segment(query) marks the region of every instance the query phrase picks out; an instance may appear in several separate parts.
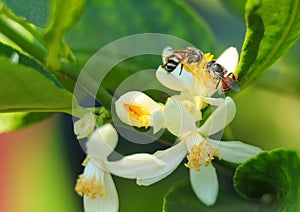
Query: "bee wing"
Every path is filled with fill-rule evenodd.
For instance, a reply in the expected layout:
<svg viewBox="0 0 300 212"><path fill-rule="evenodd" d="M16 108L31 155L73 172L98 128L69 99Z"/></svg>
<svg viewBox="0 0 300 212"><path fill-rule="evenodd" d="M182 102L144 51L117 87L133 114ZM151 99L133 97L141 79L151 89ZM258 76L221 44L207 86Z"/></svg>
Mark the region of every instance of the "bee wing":
<svg viewBox="0 0 300 212"><path fill-rule="evenodd" d="M239 57L237 49L233 47L228 47L216 60L216 62L222 65L229 73L234 72L236 68L238 63Z"/></svg>
<svg viewBox="0 0 300 212"><path fill-rule="evenodd" d="M236 92L238 92L240 89L237 81L233 80L222 80L222 84L223 90L228 91L230 89ZM224 82L225 84L225 85L223 84Z"/></svg>
<svg viewBox="0 0 300 212"><path fill-rule="evenodd" d="M239 86L237 82L233 82L230 86L230 88L236 92L239 92L240 90Z"/></svg>

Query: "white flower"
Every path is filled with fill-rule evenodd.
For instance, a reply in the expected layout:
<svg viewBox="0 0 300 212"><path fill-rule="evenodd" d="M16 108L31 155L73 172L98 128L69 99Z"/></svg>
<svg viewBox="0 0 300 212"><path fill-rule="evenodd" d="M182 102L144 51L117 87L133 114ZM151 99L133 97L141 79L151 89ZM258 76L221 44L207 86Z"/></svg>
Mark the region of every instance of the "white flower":
<svg viewBox="0 0 300 212"><path fill-rule="evenodd" d="M155 133L165 126L163 115L162 113L163 105L159 104L143 93L136 91L130 91L121 96L115 103L116 108L116 112L118 116L123 122L128 124L132 126L143 127L148 128L146 127L153 126L154 133Z"/></svg>
<svg viewBox="0 0 300 212"><path fill-rule="evenodd" d="M166 166L166 164L151 154L136 154L124 157L118 161L108 161L107 157L110 155L116 146L118 141L118 134L111 124L106 124L96 130L88 140L86 145L87 149L86 151L90 159L90 160L86 166L83 174L79 177L75 189L77 193L84 196L84 206L86 212L111 212L118 211L118 195L112 178L110 172L120 176L128 178L136 178L148 176L152 172L156 172Z"/></svg>
<svg viewBox="0 0 300 212"><path fill-rule="evenodd" d="M180 73L181 66L179 65L173 72L169 73L164 69L160 65L157 70L156 75L157 79L165 86L173 90L190 93L191 96L196 96L211 97L215 93L216 89L216 85L217 81L212 79L211 74L208 74L206 70L201 66L197 66L197 64L193 64L193 67L189 67L189 70L185 69ZM221 64L229 73L233 72L236 68L238 63L238 53L235 47L229 47L216 59L217 63ZM163 62L165 62L166 57L172 54L171 48L167 47L163 52ZM208 61L212 59L212 54L211 56L209 53L204 55L204 60Z"/></svg>
<svg viewBox="0 0 300 212"><path fill-rule="evenodd" d="M83 174L78 178L77 183L75 189L80 196L84 195L84 207L86 212L104 212L109 211L111 212L118 211L118 195L112 178L110 174L104 171L100 168L92 161L90 160L86 166Z"/></svg>
<svg viewBox="0 0 300 212"><path fill-rule="evenodd" d="M154 155L159 159L167 163L167 166L157 172L153 172L146 177L137 179L137 184L142 185L150 185L164 178L177 168L177 167L187 154L189 154L187 157L188 161L185 165L190 169L190 178L193 189L200 200L207 205L212 205L216 200L218 192L218 183L215 169L212 165L211 162L216 156L232 163L242 163L250 157L255 155L261 151L259 148L236 141L222 142L210 139L209 136L220 131L232 121L236 111L234 101L228 96L216 109L201 127L197 129L194 118L185 108L181 103L173 99L168 100L165 107L166 124L169 131L180 138L180 142L174 146L162 151L157 151Z"/></svg>
<svg viewBox="0 0 300 212"><path fill-rule="evenodd" d="M87 143L87 153L91 159L86 166L83 174L79 176L75 189L77 193L84 196L84 207L86 212L107 212L105 211L113 212L118 211L118 195L112 178L109 172L108 172L97 164L99 163L103 164L107 157L112 151L115 147L118 140L118 136L112 125L108 124L101 127L94 132L91 136Z"/></svg>
<svg viewBox="0 0 300 212"><path fill-rule="evenodd" d="M153 133L155 133L161 129L166 127L166 123L164 115L164 105L156 102L145 94L141 92L137 91L131 91L122 95L115 103L116 112L119 118L125 123L132 126L141 127L146 127L153 126ZM224 100L222 99L209 98L192 96L189 93L183 92L179 95L175 95L171 97L181 102L186 109L190 112L196 121L201 120L202 116L201 109L209 103L215 105L221 103L219 102Z"/></svg>
<svg viewBox="0 0 300 212"><path fill-rule="evenodd" d="M94 129L96 123L95 116L92 112L89 112L84 115L84 116L74 123L74 132L77 136L77 139L80 139L86 137L92 133Z"/></svg>

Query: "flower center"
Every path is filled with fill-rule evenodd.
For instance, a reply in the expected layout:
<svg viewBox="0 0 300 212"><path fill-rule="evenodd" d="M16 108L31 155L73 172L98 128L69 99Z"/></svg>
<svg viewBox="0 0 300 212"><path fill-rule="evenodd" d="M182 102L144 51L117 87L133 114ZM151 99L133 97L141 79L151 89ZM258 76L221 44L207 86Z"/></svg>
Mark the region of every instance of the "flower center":
<svg viewBox="0 0 300 212"><path fill-rule="evenodd" d="M106 191L105 186L95 179L96 178L85 179L84 175L80 175L78 179L77 178L77 183L75 187L76 192L81 196L86 195L90 197L92 199L94 199L98 196L102 197L106 195Z"/></svg>
<svg viewBox="0 0 300 212"><path fill-rule="evenodd" d="M138 105L124 104L125 109L127 110L130 116L131 117L139 121L139 127L145 126L145 128L148 128L149 124L148 117L149 116L151 115L149 111L145 108L141 106Z"/></svg>
<svg viewBox="0 0 300 212"><path fill-rule="evenodd" d="M218 156L216 157L220 158L220 156L218 152L214 146L205 141L201 141L198 145L193 145L190 150L190 154L187 157L188 162L184 165L188 168L193 168L197 171L201 171L200 170L201 165L205 165L205 166L209 165L214 158L214 156Z"/></svg>

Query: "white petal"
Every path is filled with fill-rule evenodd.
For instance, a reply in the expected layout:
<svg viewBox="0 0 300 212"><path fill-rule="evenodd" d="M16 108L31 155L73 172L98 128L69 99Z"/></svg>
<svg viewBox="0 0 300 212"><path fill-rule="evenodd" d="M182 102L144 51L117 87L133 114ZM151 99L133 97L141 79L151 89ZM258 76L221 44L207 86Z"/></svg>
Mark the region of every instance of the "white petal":
<svg viewBox="0 0 300 212"><path fill-rule="evenodd" d="M233 47L229 47L218 57L216 61L227 69L228 72L234 72L237 66L239 58L239 55L237 49Z"/></svg>
<svg viewBox="0 0 300 212"><path fill-rule="evenodd" d="M195 169L190 169L190 178L192 187L196 195L204 204L209 206L214 204L217 198L219 185L218 187L218 181L216 171L214 167L211 164L207 166L201 166L200 170L198 173Z"/></svg>
<svg viewBox="0 0 300 212"><path fill-rule="evenodd" d="M196 127L194 118L193 117L185 108L181 103L176 100L169 98L167 101L165 108L164 113L166 120L166 125L168 130L173 134L181 138L187 135L192 132L196 131Z"/></svg>
<svg viewBox="0 0 300 212"><path fill-rule="evenodd" d="M112 161L114 162L108 161L107 160L106 165L109 171L115 175L126 178L134 179L136 178L143 177L147 176L164 168L167 164L153 155L144 153L138 153L140 154L135 154L128 156L123 157L121 160L117 161Z"/></svg>
<svg viewBox="0 0 300 212"><path fill-rule="evenodd" d="M213 98L201 96L199 97L205 102L211 105L215 106L219 106L223 104L224 104L225 99L221 98Z"/></svg>
<svg viewBox="0 0 300 212"><path fill-rule="evenodd" d="M140 106L141 108L145 108L149 113L148 122L149 126L153 126L153 119L152 117L153 113L162 109L162 106L143 93L138 91L130 91L121 96L115 103L116 108L116 112L119 118L125 123L134 126L141 126L141 122L138 120L129 115L128 111L127 110L124 105L131 105Z"/></svg>
<svg viewBox="0 0 300 212"><path fill-rule="evenodd" d="M109 173L103 172L103 181L102 181L105 186L106 190L106 195L102 197L98 196L94 199L89 198L88 196L84 195L84 204L85 212L117 212L119 207L117 190L116 189L115 185L111 176Z"/></svg>
<svg viewBox="0 0 300 212"><path fill-rule="evenodd" d="M184 91L179 94L181 95L176 95L172 96L172 98L180 102L188 111L193 117L195 121L197 121L201 120L202 116L201 110L203 105L203 102L199 97L193 96L189 93L185 91Z"/></svg>
<svg viewBox="0 0 300 212"><path fill-rule="evenodd" d="M156 172L154 172L145 177L141 178L137 178L137 184L147 186L152 184L161 180L173 172L178 166L186 155L187 154L187 150L185 144L186 143L181 142L165 150L159 151L158 151L153 155L155 156L161 160L167 163L167 166L166 166L162 169Z"/></svg>
<svg viewBox="0 0 300 212"><path fill-rule="evenodd" d="M254 156L262 151L260 148L250 145L237 141L227 141L229 142L221 141L221 142L210 139L209 138L209 142L214 144L218 144L218 151L221 155L221 159L223 159L229 162L236 163L242 163L249 159L249 158Z"/></svg>
<svg viewBox="0 0 300 212"><path fill-rule="evenodd" d="M154 134L158 132L161 129L166 127L165 120L164 116L161 111L156 111L158 112L154 112L153 115L153 132Z"/></svg>
<svg viewBox="0 0 300 212"><path fill-rule="evenodd" d="M117 144L118 140L118 135L114 127L110 124L106 124L94 131L94 132L91 136L86 145L87 147L87 153L89 157L93 160L104 159L106 160L107 156L113 151Z"/></svg>
<svg viewBox="0 0 300 212"><path fill-rule="evenodd" d="M216 108L216 109L210 116L203 125L199 128L199 132L204 136L208 136L216 133L220 131L226 127L233 119L235 115L236 111L235 103L234 102L230 97L226 97L224 102L225 103Z"/></svg>
<svg viewBox="0 0 300 212"><path fill-rule="evenodd" d="M84 116L74 123L74 132L77 136L77 139L80 139L86 137L91 133L93 132L96 122L94 114L91 112L89 112L84 115Z"/></svg>
<svg viewBox="0 0 300 212"><path fill-rule="evenodd" d="M177 76L180 74L176 73L178 74L171 72L173 73L168 73L165 69L161 68L161 66L160 65L156 72L156 76L159 82L168 88L172 89L173 90L179 91L183 91L188 89L187 85L183 83L183 79Z"/></svg>

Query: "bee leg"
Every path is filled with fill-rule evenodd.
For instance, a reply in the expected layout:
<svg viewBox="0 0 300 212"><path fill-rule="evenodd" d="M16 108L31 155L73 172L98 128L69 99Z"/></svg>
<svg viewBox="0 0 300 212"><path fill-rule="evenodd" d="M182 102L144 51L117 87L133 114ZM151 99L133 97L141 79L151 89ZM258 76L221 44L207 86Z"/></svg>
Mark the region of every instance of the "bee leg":
<svg viewBox="0 0 300 212"><path fill-rule="evenodd" d="M219 79L216 85L215 89L217 89L221 81L221 79Z"/></svg>
<svg viewBox="0 0 300 212"><path fill-rule="evenodd" d="M181 75L183 68L183 64L181 64L181 67L179 75Z"/></svg>
<svg viewBox="0 0 300 212"><path fill-rule="evenodd" d="M164 68L167 66L167 63L166 63L161 67Z"/></svg>

